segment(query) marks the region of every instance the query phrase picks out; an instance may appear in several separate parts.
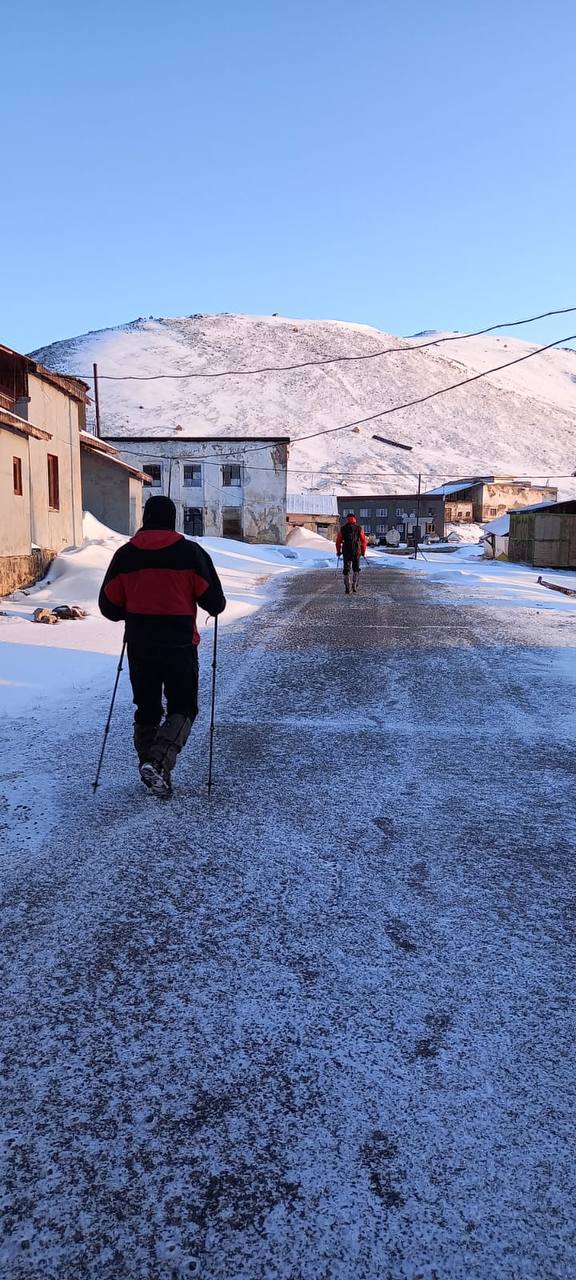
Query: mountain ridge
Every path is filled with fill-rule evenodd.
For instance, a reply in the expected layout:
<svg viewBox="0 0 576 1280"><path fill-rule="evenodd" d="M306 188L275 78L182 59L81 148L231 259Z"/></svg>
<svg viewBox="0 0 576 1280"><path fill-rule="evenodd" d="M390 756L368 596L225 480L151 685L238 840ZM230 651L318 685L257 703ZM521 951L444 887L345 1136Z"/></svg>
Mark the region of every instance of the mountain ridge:
<svg viewBox="0 0 576 1280"><path fill-rule="evenodd" d="M403 409L361 426L298 443L299 437L337 427L431 392L535 349L539 345L503 335L468 338L456 333L453 341L417 350L423 334L409 338L393 336L374 327L345 321L318 321L287 317L195 314L170 318L139 317L123 325L94 331L42 347L30 354L54 370L87 376L98 362L102 436L169 435L179 427L178 435L291 435L290 489L348 493L377 492L393 485L402 491L412 489L419 470L426 485L469 474L498 472L543 478L569 475L576 468L576 352L568 348L552 350L411 409ZM296 363L349 355L367 355L384 347L394 349L390 354L369 359L248 376L237 373L225 378L142 381L110 381L103 375L173 375ZM402 453L372 440L375 433L412 445L412 453ZM576 482L558 483L562 494L576 493Z"/></svg>

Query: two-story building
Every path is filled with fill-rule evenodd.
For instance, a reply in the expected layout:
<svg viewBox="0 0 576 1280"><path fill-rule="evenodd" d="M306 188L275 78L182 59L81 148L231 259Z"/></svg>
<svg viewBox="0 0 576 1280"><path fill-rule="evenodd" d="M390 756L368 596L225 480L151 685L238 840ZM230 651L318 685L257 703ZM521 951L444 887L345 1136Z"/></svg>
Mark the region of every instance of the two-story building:
<svg viewBox="0 0 576 1280"><path fill-rule="evenodd" d="M377 541L384 538L389 531L394 529L398 531L402 541L410 541L417 526L419 530L419 539L423 541L426 536L434 535L440 538L444 537L444 498L440 496L405 494L383 494L346 497L338 496L338 511L342 520L349 512L354 514L368 537L374 536Z"/></svg>
<svg viewBox="0 0 576 1280"><path fill-rule="evenodd" d="M492 475L455 480L428 491L427 497L442 495L445 500L445 518L447 523L483 522L493 520L510 510L541 502L554 502L557 497L557 488L547 485L533 485L528 481L507 476Z"/></svg>
<svg viewBox="0 0 576 1280"><path fill-rule="evenodd" d="M53 373L29 358L0 345L0 482L2 498L0 506L0 590L4 593L35 579L56 553L65 547L79 545L82 540L82 501L79 433L84 426L87 385L79 380Z"/></svg>
<svg viewBox="0 0 576 1280"><path fill-rule="evenodd" d="M170 496L177 508L177 529L193 536L222 536L251 542L284 543L286 535L287 470L289 437L188 436L176 427L172 435L152 436L106 436L106 441L117 449L122 459L146 474L153 484L148 493Z"/></svg>
<svg viewBox="0 0 576 1280"><path fill-rule="evenodd" d="M80 546L83 539L83 509L89 509L97 518L121 533L134 533L141 523L142 488L148 477L119 459L114 449L85 431L87 385L77 378L54 373L34 360L5 346L0 346L0 594L7 594L40 578L55 555L66 547Z"/></svg>

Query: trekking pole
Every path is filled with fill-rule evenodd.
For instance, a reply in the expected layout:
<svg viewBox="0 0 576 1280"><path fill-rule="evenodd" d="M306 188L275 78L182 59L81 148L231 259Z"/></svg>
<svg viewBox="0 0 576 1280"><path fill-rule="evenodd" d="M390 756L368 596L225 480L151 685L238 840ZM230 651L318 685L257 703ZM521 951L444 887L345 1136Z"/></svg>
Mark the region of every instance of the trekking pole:
<svg viewBox="0 0 576 1280"><path fill-rule="evenodd" d="M94 795L99 783L99 779L109 731L113 712L114 705L119 679L123 664L124 655L126 647L126 636L124 636L122 647L113 690L108 717L105 728L101 751L100 755L95 779L92 785Z"/></svg>
<svg viewBox="0 0 576 1280"><path fill-rule="evenodd" d="M208 790L208 795L211 795L212 780L213 746L215 723L216 672L217 664L217 646L218 624L218 616L214 617L214 634L213 651L212 670L213 674L212 679L211 711L210 734L209 753Z"/></svg>

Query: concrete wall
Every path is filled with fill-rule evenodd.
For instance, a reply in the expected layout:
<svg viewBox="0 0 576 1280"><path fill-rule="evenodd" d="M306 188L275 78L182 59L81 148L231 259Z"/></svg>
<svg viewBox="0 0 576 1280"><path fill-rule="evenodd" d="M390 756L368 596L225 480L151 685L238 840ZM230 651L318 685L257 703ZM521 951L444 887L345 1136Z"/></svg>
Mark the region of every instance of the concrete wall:
<svg viewBox="0 0 576 1280"><path fill-rule="evenodd" d="M119 533L130 536L140 527L142 512L142 484L127 471L110 460L106 455L85 447L81 447L82 506L104 524Z"/></svg>
<svg viewBox="0 0 576 1280"><path fill-rule="evenodd" d="M288 530L303 528L320 535L331 541L335 542L341 526L339 519L325 514L321 515L295 513L289 512L287 516L287 526Z"/></svg>
<svg viewBox="0 0 576 1280"><path fill-rule="evenodd" d="M445 505L445 519L446 523L472 522L473 518L473 505L472 501L463 501L455 502L447 497Z"/></svg>
<svg viewBox="0 0 576 1280"><path fill-rule="evenodd" d="M162 468L161 486L146 489L145 497L162 494L169 495L177 506L177 529L184 530L184 508L198 508L203 512L204 536L223 536L223 513L225 508L240 512L241 538L249 542L284 543L286 534L287 449L285 444L267 444L257 448L249 441L197 441L177 438L169 441L149 439L145 440L109 438L121 457L139 470L147 471L146 464L157 460ZM241 465L241 487L225 487L222 482L222 466L228 463ZM184 486L184 467L186 463L201 464L201 486L189 487Z"/></svg>
<svg viewBox="0 0 576 1280"><path fill-rule="evenodd" d="M346 514L350 511L354 513L368 536L383 537L388 530L393 528L410 533L415 526L418 507L417 495L376 495L368 497L352 496L348 498L338 497L338 507L341 518L345 519ZM432 497L421 495L420 502L420 529L422 539L430 529L433 523L435 534L442 538L444 534L444 497ZM386 510L386 516L377 516L378 509ZM362 515L362 511L368 511L369 515Z"/></svg>
<svg viewBox="0 0 576 1280"><path fill-rule="evenodd" d="M31 529L30 490L29 438L0 425L0 556L20 557L30 555L32 542ZM13 482L13 457L17 457L21 460L23 496L15 496Z"/></svg>
<svg viewBox="0 0 576 1280"><path fill-rule="evenodd" d="M47 442L30 438L30 452L32 507L32 541L39 546L59 550L67 546L76 546L82 543L82 504L79 431L80 416L78 403L58 388L33 375L29 375L29 393L28 420L36 426L49 432L53 438ZM48 469L47 458L49 454L56 455L59 461L59 483L60 507L58 511L50 510L48 504Z"/></svg>

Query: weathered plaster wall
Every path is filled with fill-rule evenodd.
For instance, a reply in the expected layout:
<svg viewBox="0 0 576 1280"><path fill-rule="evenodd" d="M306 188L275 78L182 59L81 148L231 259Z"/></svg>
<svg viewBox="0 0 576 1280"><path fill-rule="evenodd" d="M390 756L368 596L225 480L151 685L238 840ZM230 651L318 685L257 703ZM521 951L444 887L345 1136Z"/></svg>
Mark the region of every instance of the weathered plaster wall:
<svg viewBox="0 0 576 1280"><path fill-rule="evenodd" d="M197 441L177 438L169 441L155 440L152 436L147 441L108 437L121 457L136 468L146 471L146 464L157 460L162 469L161 486L147 489L145 496L163 493L171 497L177 506L177 528L184 529L184 508L198 508L203 511L205 536L223 536L223 513L226 508L238 510L241 516L242 538L250 542L284 543L286 534L287 450L286 444L267 444L257 448L251 441ZM222 467L226 464L240 464L242 482L240 486L223 486ZM184 464L200 464L202 468L202 485L189 487L184 484Z"/></svg>
<svg viewBox="0 0 576 1280"><path fill-rule="evenodd" d="M32 543L31 528L30 495L29 442L27 437L0 426L0 556L30 556ZM15 457L20 459L22 470L22 496L14 495L13 472L13 461Z"/></svg>
<svg viewBox="0 0 576 1280"><path fill-rule="evenodd" d="M30 439L30 454L32 497L32 541L39 546L60 549L66 546L79 546L82 541L82 503L79 432L79 405L62 391L34 375L29 375L28 420L36 426L51 433L52 439L48 441ZM56 455L59 461L59 510L50 510L48 503L48 469L47 458L49 454Z"/></svg>

